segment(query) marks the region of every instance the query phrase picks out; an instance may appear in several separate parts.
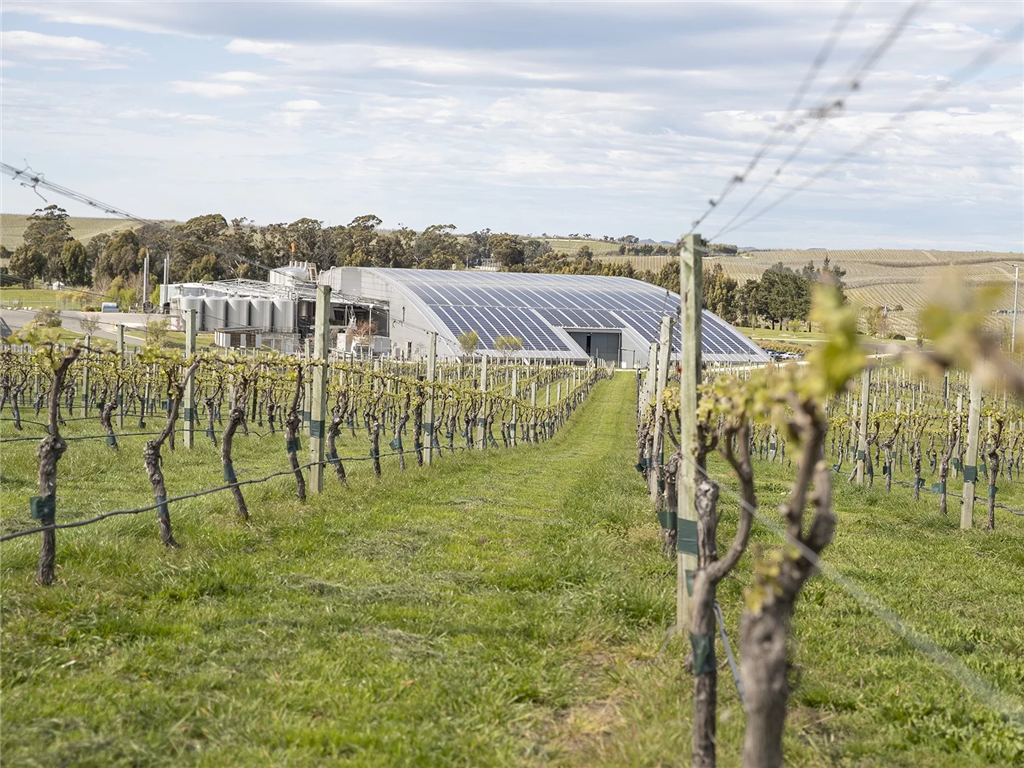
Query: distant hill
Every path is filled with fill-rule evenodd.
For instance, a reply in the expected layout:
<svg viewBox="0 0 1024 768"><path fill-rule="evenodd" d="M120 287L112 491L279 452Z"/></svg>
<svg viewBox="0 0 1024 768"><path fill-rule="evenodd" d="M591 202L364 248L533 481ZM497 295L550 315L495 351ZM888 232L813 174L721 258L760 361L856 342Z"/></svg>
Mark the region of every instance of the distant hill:
<svg viewBox="0 0 1024 768"><path fill-rule="evenodd" d="M69 217L69 223L71 224L73 236L84 243L97 235L105 233L111 234L115 232L138 228L140 224L128 220L103 217ZM0 217L0 243L12 251L23 242L23 234L26 228L29 214L2 213Z"/></svg>
<svg viewBox="0 0 1024 768"><path fill-rule="evenodd" d="M831 263L846 270L845 282L847 295L851 301L862 306L886 306L895 311L892 315L895 330L913 333L916 312L927 302L930 281L952 270L966 285L977 286L997 284L1005 287L996 309L1012 310L1014 272L1012 264L1024 262L1024 254L1010 252L911 250L832 250L815 248L804 250L762 250L742 251L735 255L712 256L705 260L705 271L713 264L721 264L725 272L742 283L749 279L758 279L765 270L780 262L792 269L798 270L810 261L820 266L827 255ZM621 256L617 254L600 254L602 260L632 262L635 268L658 270L672 257L653 257Z"/></svg>

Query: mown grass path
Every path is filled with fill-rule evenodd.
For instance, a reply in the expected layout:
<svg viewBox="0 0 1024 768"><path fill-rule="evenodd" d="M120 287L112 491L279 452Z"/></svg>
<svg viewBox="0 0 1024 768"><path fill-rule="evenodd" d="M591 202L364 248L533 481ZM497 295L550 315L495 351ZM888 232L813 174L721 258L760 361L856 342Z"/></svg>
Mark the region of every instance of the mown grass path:
<svg viewBox="0 0 1024 768"><path fill-rule="evenodd" d="M392 471L380 485L358 472L346 490L329 475L326 493L301 507L289 498L288 483L247 489L254 525L241 526L222 499L174 516L181 551L163 551L148 516L60 534L60 585L45 590L30 584L36 540L3 545L3 762L24 765L268 764L313 765L333 760L367 764L490 765L571 756L570 716L608 688L601 655L671 621L671 603L654 584L665 565L651 545L654 534L631 456L633 425L632 378L623 375L601 385L560 436L539 447L446 457L431 470ZM100 447L76 444L79 460Z"/></svg>

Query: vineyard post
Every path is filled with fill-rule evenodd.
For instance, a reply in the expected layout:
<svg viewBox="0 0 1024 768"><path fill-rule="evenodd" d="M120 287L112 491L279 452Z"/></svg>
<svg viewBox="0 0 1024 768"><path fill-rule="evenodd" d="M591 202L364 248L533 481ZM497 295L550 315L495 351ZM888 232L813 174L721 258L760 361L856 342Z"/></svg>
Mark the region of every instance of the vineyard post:
<svg viewBox="0 0 1024 768"><path fill-rule="evenodd" d="M303 407L301 415L303 424L306 428L308 434L310 429L310 406L312 399L312 382L311 377L306 379L304 394ZM311 348L311 339L307 336L304 342L303 357L308 362L311 358L312 351Z"/></svg>
<svg viewBox="0 0 1024 768"><path fill-rule="evenodd" d="M536 412L537 408L537 381L535 375L531 383L531 407L532 411L531 426L531 437L530 441L535 444L538 442L537 433L537 416Z"/></svg>
<svg viewBox="0 0 1024 768"><path fill-rule="evenodd" d="M125 366L125 349L124 326L121 322L116 325L118 365L119 369L124 370ZM119 384L116 397L118 416L118 429L123 431L124 413L123 395Z"/></svg>
<svg viewBox="0 0 1024 768"><path fill-rule="evenodd" d="M83 367L83 381L82 410L81 415L86 418L89 414L90 380L90 367L88 363L88 358L91 352L91 335L86 333L84 341L85 358L87 358L86 363Z"/></svg>
<svg viewBox="0 0 1024 768"><path fill-rule="evenodd" d="M866 367L862 370L861 393L861 398L859 418L859 435L857 453L857 467L856 478L858 484L863 485L865 476L865 467L868 460L868 435L870 383L871 379L870 368Z"/></svg>
<svg viewBox="0 0 1024 768"><path fill-rule="evenodd" d="M313 346L314 361L311 370L311 381L312 395L310 403L310 484L315 493L323 493L323 484L325 445L325 416L328 410L327 403L328 356L331 286L322 284L317 286L317 294Z"/></svg>
<svg viewBox="0 0 1024 768"><path fill-rule="evenodd" d="M949 404L949 371L948 369L944 372L943 395L944 409L948 410Z"/></svg>
<svg viewBox="0 0 1024 768"><path fill-rule="evenodd" d="M191 450L194 445L195 401L195 376L191 376L186 382L184 396L184 446ZM187 364L196 353L196 338L197 318L195 309L188 309L185 318L185 358Z"/></svg>
<svg viewBox="0 0 1024 768"><path fill-rule="evenodd" d="M436 374L436 352L437 332L429 332L427 367L427 397L425 405L425 418L424 425L426 449L425 456L427 466L432 465L432 459L435 423L434 405Z"/></svg>
<svg viewBox="0 0 1024 768"><path fill-rule="evenodd" d="M963 392L958 392L957 399L957 406L958 422L962 425L963 399ZM962 434L962 427L960 432L957 436L954 446L953 455L959 460L961 455L960 444L960 434ZM953 477L957 478L957 467L954 463L953 472Z"/></svg>
<svg viewBox="0 0 1024 768"><path fill-rule="evenodd" d="M518 408L517 404L518 392L518 367L514 367L512 371L511 390L512 403L511 410L511 443L514 448L517 444L517 426Z"/></svg>
<svg viewBox="0 0 1024 768"><path fill-rule="evenodd" d="M655 405L654 434L651 470L648 475L649 485L649 493L652 503L657 501L661 486L664 482L661 472L663 461L663 441L664 399L662 395L667 385L668 371L671 349L671 336L673 320L672 316L664 316L661 321L659 349L657 360L656 377L653 394Z"/></svg>
<svg viewBox="0 0 1024 768"><path fill-rule="evenodd" d="M681 296L680 319L681 340L680 361L680 462L677 482L679 508L677 514L677 613L676 626L681 629L690 626L690 600L693 574L697 565L697 520L695 504L697 474L693 464L699 447L697 423L698 393L702 372L702 253L703 241L699 235L686 235L680 254L680 288Z"/></svg>
<svg viewBox="0 0 1024 768"><path fill-rule="evenodd" d="M480 449L486 449L486 430L487 408L487 355L483 353L481 363L480 385L481 399L480 408L477 419L477 439Z"/></svg>
<svg viewBox="0 0 1024 768"><path fill-rule="evenodd" d="M964 481L962 499L960 526L961 530L970 530L973 524L973 509L977 479L979 444L979 436L981 401L982 396L979 378L972 373L970 379L970 396L968 422L967 451L963 466L963 477Z"/></svg>
<svg viewBox="0 0 1024 768"><path fill-rule="evenodd" d="M658 355L659 346L657 341L651 343L649 350L648 365L644 383L643 398L641 405L641 413L645 412L647 407L651 401L652 392L655 386Z"/></svg>

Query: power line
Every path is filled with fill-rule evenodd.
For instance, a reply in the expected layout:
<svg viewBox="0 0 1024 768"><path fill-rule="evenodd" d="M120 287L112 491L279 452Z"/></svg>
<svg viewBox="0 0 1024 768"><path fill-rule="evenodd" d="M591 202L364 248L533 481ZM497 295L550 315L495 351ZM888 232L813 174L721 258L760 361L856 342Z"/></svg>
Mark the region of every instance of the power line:
<svg viewBox="0 0 1024 768"><path fill-rule="evenodd" d="M780 124L772 129L741 173L734 175L726 184L718 198L709 200L709 206L703 215L693 222L689 233L693 232L728 196L738 185L744 182L766 154L782 140L785 133L801 126L806 118L813 118L816 126L820 126L824 120L845 107L844 99L833 96L846 91L851 93L860 90L863 80L901 35L912 19L926 7L931 0L917 0L910 5L899 18L886 32L875 46L864 53L858 63L853 66L826 91L818 107L809 111L804 119L792 121L791 116L798 108L804 97L841 38L859 3L850 0L844 8L802 82L793 96Z"/></svg>
<svg viewBox="0 0 1024 768"><path fill-rule="evenodd" d="M199 246L206 250L230 259L237 259L269 272L272 268L240 254L213 244L203 242L187 236L158 221L138 216L84 194L47 180L45 174L36 172L28 166L22 169L0 162L0 171L26 187L39 194L39 189L50 191L99 210L106 214L134 221L160 229L176 239Z"/></svg>
<svg viewBox="0 0 1024 768"><path fill-rule="evenodd" d="M987 48L926 95L912 102L891 117L884 126L873 131L855 146L833 160L830 164L749 217L737 224L732 223L749 207L750 202L720 230L707 241L709 242L749 224L788 200L858 155L878 141L909 113L919 110L931 104L947 91L971 79L988 67L1005 51L999 50L1020 41L1024 24L1018 22L1008 34L990 44ZM779 174L784 166L780 166L776 173L759 191L754 199L758 198Z"/></svg>
<svg viewBox="0 0 1024 768"><path fill-rule="evenodd" d="M852 93L860 90L864 80L881 58L896 41L915 16L923 10L930 0L919 0L908 7L896 22L891 26L874 47L865 52L859 63L851 67L824 95L822 100L823 106L810 113L815 119L813 125L796 147L783 161L757 191L726 224L719 232L723 232L759 199L786 167L794 161L825 125L826 119L845 107L845 100L841 98L833 98L832 94L838 93L844 89Z"/></svg>

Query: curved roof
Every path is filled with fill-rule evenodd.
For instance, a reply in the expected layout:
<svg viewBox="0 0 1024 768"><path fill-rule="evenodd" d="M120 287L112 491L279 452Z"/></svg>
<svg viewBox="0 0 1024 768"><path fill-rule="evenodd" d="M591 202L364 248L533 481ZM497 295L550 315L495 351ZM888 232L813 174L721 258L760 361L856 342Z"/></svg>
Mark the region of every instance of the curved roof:
<svg viewBox="0 0 1024 768"><path fill-rule="evenodd" d="M515 336L522 340L523 350L573 358L582 352L565 331L580 330L619 331L644 347L659 338L661 317L680 313L681 296L649 283L625 277L501 272L366 268L398 289L436 317L435 325L450 332L453 338L469 330L478 332L483 348L492 349L497 336ZM702 325L703 359L708 362L762 362L768 359L763 350L717 315L705 310ZM678 354L680 337L677 323L673 333L673 352Z"/></svg>

